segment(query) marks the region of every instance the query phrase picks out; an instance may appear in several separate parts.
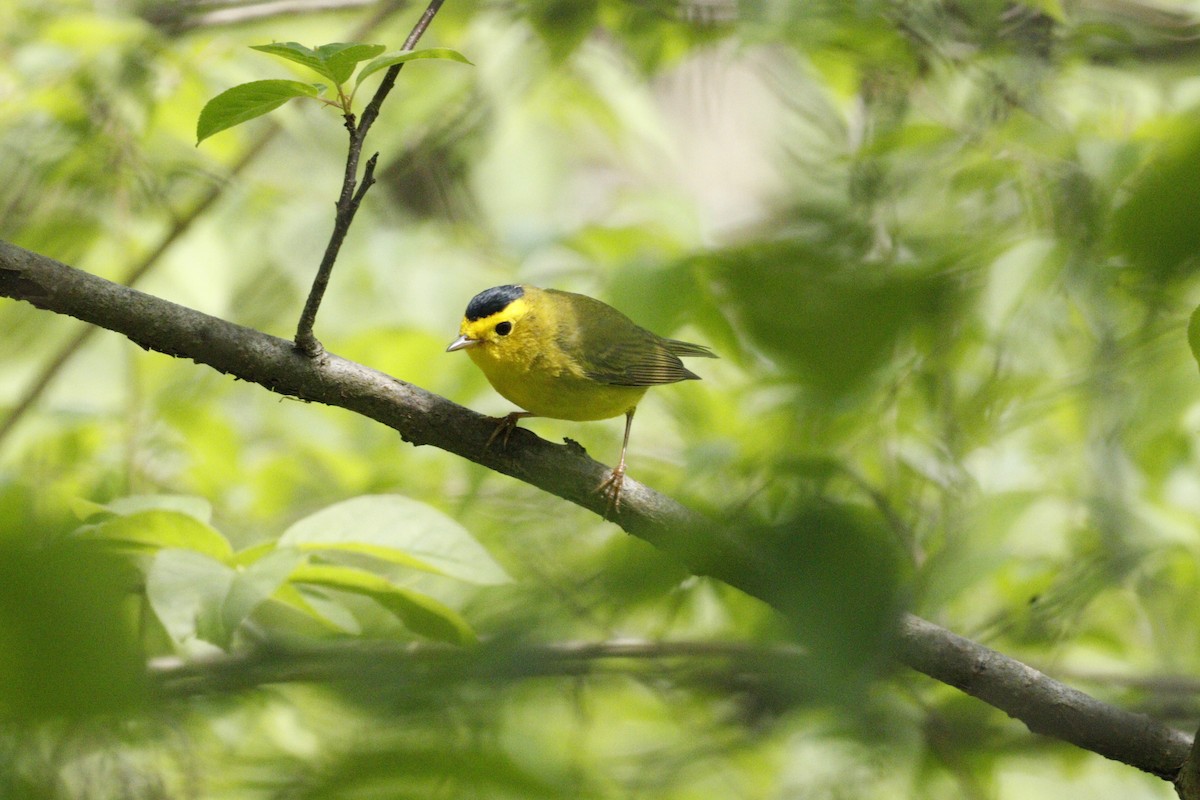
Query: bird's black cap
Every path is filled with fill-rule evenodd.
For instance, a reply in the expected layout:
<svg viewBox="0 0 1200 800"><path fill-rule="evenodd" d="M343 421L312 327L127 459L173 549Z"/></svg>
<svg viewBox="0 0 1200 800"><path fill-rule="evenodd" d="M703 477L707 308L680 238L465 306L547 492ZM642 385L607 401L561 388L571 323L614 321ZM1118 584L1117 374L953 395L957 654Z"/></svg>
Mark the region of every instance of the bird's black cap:
<svg viewBox="0 0 1200 800"><path fill-rule="evenodd" d="M469 321L474 321L494 314L502 310L515 300L523 296L524 290L520 285L504 285L488 289L476 295L468 304L465 315Z"/></svg>

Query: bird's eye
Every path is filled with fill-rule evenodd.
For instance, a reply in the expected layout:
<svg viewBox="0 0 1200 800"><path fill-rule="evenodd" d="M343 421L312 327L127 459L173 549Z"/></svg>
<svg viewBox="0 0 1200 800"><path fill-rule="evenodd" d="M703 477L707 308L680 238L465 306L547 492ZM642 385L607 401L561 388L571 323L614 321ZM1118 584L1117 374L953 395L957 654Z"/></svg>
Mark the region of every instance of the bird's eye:
<svg viewBox="0 0 1200 800"><path fill-rule="evenodd" d="M506 336L511 332L513 325L511 321L501 321L495 327L495 332L501 336Z"/></svg>

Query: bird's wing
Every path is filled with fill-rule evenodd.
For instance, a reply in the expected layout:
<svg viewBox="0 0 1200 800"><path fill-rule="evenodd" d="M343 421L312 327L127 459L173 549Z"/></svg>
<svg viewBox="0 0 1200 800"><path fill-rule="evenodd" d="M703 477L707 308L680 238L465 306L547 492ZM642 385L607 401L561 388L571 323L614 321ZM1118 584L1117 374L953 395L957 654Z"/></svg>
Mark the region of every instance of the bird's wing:
<svg viewBox="0 0 1200 800"><path fill-rule="evenodd" d="M607 385L636 387L657 385L700 378L683 365L679 356L713 356L711 351L701 346L661 337L637 325L611 306L586 296L574 295L570 303L561 306L563 315L558 321L557 345L579 366L586 377Z"/></svg>
<svg viewBox="0 0 1200 800"><path fill-rule="evenodd" d="M698 379L666 345L666 341L643 329L637 328L616 337L611 336L597 337L586 345L587 357L584 361L584 371L588 377L601 383L624 386L648 386L671 383L689 379Z"/></svg>
<svg viewBox="0 0 1200 800"><path fill-rule="evenodd" d="M664 346L673 354L680 357L698 357L717 358L718 356L709 348L705 346L683 341L672 339L660 339Z"/></svg>

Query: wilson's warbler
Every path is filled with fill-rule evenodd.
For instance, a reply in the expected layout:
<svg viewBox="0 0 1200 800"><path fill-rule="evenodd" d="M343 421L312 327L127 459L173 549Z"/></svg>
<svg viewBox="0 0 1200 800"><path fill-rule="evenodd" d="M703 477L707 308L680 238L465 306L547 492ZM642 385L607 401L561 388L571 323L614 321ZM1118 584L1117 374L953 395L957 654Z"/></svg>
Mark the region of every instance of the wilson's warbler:
<svg viewBox="0 0 1200 800"><path fill-rule="evenodd" d="M525 411L514 412L501 419L488 444L503 432L505 441L519 419L536 416L578 421L597 420L626 415L625 432L618 465L598 489L608 500L610 509L619 510L631 424L636 407L650 386L700 378L684 366L679 357L717 357L708 347L661 337L641 327L613 307L585 295L524 285L504 285L482 291L470 301L460 326L460 335L447 348L447 352L464 349L498 392Z"/></svg>

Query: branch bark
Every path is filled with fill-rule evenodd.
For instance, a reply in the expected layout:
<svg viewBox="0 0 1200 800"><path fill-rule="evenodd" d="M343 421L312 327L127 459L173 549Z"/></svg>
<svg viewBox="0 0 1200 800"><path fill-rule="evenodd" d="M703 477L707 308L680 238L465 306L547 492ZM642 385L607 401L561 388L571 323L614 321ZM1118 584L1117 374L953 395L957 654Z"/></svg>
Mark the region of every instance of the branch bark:
<svg viewBox="0 0 1200 800"><path fill-rule="evenodd" d="M1057 738L1106 757L1127 764L1167 780L1175 780L1187 758L1193 741L1188 735L1141 714L1124 711L1067 686L1022 663L910 614L903 622L899 639L898 658L909 667L957 688L1004 711L1025 724L1032 732Z"/></svg>
<svg viewBox="0 0 1200 800"><path fill-rule="evenodd" d="M595 489L609 469L574 448L548 442L523 429L515 430L507 448L484 449L495 422L413 385L326 352L310 360L285 341L99 278L7 243L0 242L0 294L121 333L144 348L195 361L281 394L352 410L394 428L406 442L435 446L545 490L602 515L607 505ZM983 700L1026 724L1032 731L1062 740L1168 780L1176 780L1189 756L1193 738L1149 717L1131 713L1096 700L1010 658L914 616L905 615L897 632L895 656L907 666ZM616 523L686 564L692 571L725 581L789 614L787 566L709 520L628 478Z"/></svg>

